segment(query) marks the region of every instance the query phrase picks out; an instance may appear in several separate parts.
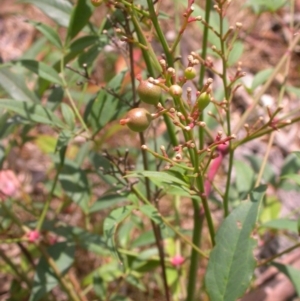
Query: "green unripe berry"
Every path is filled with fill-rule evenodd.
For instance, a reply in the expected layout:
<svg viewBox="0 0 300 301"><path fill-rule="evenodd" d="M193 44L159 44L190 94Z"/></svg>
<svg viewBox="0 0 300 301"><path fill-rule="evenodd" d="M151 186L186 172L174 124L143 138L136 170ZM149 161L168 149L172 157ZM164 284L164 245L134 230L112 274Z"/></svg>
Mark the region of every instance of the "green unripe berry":
<svg viewBox="0 0 300 301"><path fill-rule="evenodd" d="M128 112L126 118L119 121L121 125L125 125L126 124L129 128L130 129L135 132L142 132L146 130L149 126L152 120L151 114L145 109L143 108L134 108Z"/></svg>
<svg viewBox="0 0 300 301"><path fill-rule="evenodd" d="M202 111L208 106L211 100L210 99L210 95L206 92L203 93L198 97L197 102L199 110Z"/></svg>
<svg viewBox="0 0 300 301"><path fill-rule="evenodd" d="M96 7L100 6L103 0L91 0L92 5L95 7Z"/></svg>
<svg viewBox="0 0 300 301"><path fill-rule="evenodd" d="M178 85L172 85L171 87L170 85L169 91L170 95L174 97L180 97L182 94L182 88Z"/></svg>
<svg viewBox="0 0 300 301"><path fill-rule="evenodd" d="M145 81L141 81L137 89L137 92L142 102L153 105L157 105L160 99L162 93L162 89L158 86L151 83L147 80Z"/></svg>
<svg viewBox="0 0 300 301"><path fill-rule="evenodd" d="M187 67L184 72L184 75L186 79L191 80L195 78L196 76L196 72L195 68L191 67Z"/></svg>

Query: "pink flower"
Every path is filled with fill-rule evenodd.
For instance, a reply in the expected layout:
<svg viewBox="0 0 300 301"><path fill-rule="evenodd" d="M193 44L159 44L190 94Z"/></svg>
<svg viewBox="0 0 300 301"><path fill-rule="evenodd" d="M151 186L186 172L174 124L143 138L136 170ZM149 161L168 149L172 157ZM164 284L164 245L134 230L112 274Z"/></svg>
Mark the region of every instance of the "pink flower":
<svg viewBox="0 0 300 301"><path fill-rule="evenodd" d="M178 267L182 265L185 259L180 255L174 255L176 256L172 257L170 261L173 266Z"/></svg>
<svg viewBox="0 0 300 301"><path fill-rule="evenodd" d="M36 230L33 230L27 233L28 241L31 242L36 242L40 237L40 232Z"/></svg>
<svg viewBox="0 0 300 301"><path fill-rule="evenodd" d="M20 183L17 177L13 171L11 170L0 170L0 198L5 199L3 198L7 196L9 197L16 196L20 186Z"/></svg>

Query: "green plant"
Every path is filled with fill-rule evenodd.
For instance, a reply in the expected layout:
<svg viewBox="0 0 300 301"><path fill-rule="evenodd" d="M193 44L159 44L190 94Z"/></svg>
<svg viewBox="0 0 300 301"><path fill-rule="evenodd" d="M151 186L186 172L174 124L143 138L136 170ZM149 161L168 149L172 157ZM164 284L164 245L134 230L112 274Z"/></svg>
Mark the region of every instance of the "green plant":
<svg viewBox="0 0 300 301"><path fill-rule="evenodd" d="M262 237L267 228L299 231L298 221L278 218L278 198L266 194L267 184L274 188L299 189L289 181L299 181L300 164L294 156L282 168L281 178L277 180L268 162L276 131L299 122L299 109L283 113L282 100L287 91L300 92L295 88L286 86L292 53L300 39L299 35L292 36L286 52L274 67L257 73L250 88L241 81L245 74L239 61L244 48L239 37L249 34L239 21L230 27L226 14L230 7L230 0L205 1L205 11L192 0L174 2L175 36L171 43L164 34L163 23L173 17L162 10L163 1L112 1L22 0L36 6L55 22L56 28L41 22L27 21L40 32L40 37L21 58L0 66L1 99L0 160L2 167L9 165L10 151L20 157L27 145L34 145L45 159L43 178L33 190L26 190L11 170L1 170L0 177L3 182L10 178L8 187L0 187L1 243L10 246L20 246L17 262L0 248L1 265L12 278L10 289L11 300L65 300L81 301L90 300L188 300L235 301L249 289L255 268L266 265L299 246L299 242L271 257L257 262L252 253L258 247L252 233ZM236 149L265 136L268 142L263 159L254 155L237 160ZM202 35L201 48L180 59L179 52L183 39L192 25L196 26L197 38ZM278 92L278 102L272 107L261 107L259 102L280 71L284 80ZM234 99L235 93L244 87L252 103L234 120L236 113ZM295 279L299 273L292 268L275 262L277 268L290 276L299 292ZM111 71L110 59L118 68L121 53L126 65L122 71ZM275 13L280 6L268 4L263 4L263 9ZM163 54L156 50L154 40L160 45ZM205 270L205 276L199 276L199 267ZM289 10L293 11L294 1L289 1ZM146 109L141 107L144 103L153 105ZM125 124L136 134L122 128ZM65 28L63 34L59 34L57 28ZM258 116L263 109L264 119ZM97 79L97 65L101 68ZM295 28L291 20L290 31ZM216 66L217 59L222 68Z"/></svg>

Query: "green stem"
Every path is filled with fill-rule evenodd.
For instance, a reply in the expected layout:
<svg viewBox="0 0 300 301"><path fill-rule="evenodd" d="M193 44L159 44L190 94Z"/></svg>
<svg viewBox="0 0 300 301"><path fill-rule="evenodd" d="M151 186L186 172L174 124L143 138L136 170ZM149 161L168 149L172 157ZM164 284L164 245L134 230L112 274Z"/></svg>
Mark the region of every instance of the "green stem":
<svg viewBox="0 0 300 301"><path fill-rule="evenodd" d="M88 134L89 132L89 130L86 124L80 114L75 103L71 94L68 88L68 86L67 82L65 78L64 71L64 56L62 56L61 63L61 78L63 83L64 89L66 93L72 108L81 125L85 130Z"/></svg>
<svg viewBox="0 0 300 301"><path fill-rule="evenodd" d="M300 246L300 242L291 247L277 254L276 254L273 256L261 262L257 263L257 267L260 267L265 265L271 262L275 259L282 256L283 255L292 251L295 249L299 248Z"/></svg>
<svg viewBox="0 0 300 301"><path fill-rule="evenodd" d="M55 262L51 256L50 256L45 248L37 242L35 242L36 247L41 251L50 267L52 268L58 279L62 287L66 292L68 295L70 300L73 301L81 301L77 296L74 291L74 289L70 286L68 281L65 279L66 275L64 276L61 274ZM22 224L12 211L3 203L2 204L2 205L4 209L9 215L11 219L15 222L24 233L27 233L31 230L27 227L22 225Z"/></svg>
<svg viewBox="0 0 300 301"><path fill-rule="evenodd" d="M155 77L155 70L159 72L163 71L162 70L162 69L155 54L151 45L147 40L145 37L143 32L140 26L140 24L135 15L134 12L131 12L131 17L139 43L145 47L140 47L141 50L143 55L143 58L146 64L149 74L153 77Z"/></svg>
<svg viewBox="0 0 300 301"><path fill-rule="evenodd" d="M169 67L173 67L174 63L173 62L173 56L171 52L167 42L160 26L158 20L155 10L154 5L152 0L147 0L148 7L150 16L150 18L154 27L159 40L164 52L168 66Z"/></svg>
<svg viewBox="0 0 300 301"><path fill-rule="evenodd" d="M208 255L200 249L183 234L175 227L163 216L159 213L158 213L163 222L172 230L176 233L176 235L198 252L201 256L208 259ZM146 204L150 205L150 206L154 207L148 199L134 186L133 185L132 190L136 195L138 197Z"/></svg>
<svg viewBox="0 0 300 301"><path fill-rule="evenodd" d="M223 9L224 8L220 7L221 11L219 14L220 26L220 39L221 49L222 57L221 55L223 71L222 72L222 78L225 97L225 98L228 102L226 113L227 131L227 136L231 136L231 125L230 102L230 90L227 85L227 72L226 51L225 42L223 39L223 19L222 12L223 14ZM223 201L224 213L224 217L226 217L229 213L229 193L231 181L231 176L233 165L234 150L233 150L231 141L229 141L229 162L227 174L226 185Z"/></svg>
<svg viewBox="0 0 300 301"><path fill-rule="evenodd" d="M199 257L197 253L193 248L191 255L189 274L188 278L189 280L187 290L187 301L191 301L194 300L194 297L197 280L198 265ZM196 246L200 245L203 222L203 220L200 216L200 208L199 204L197 200L193 200L194 219L193 232L193 242ZM202 198L203 206L205 209L205 215L208 222L210 234L213 243L214 245L214 229L212 221L206 196ZM205 60L206 58L208 43L208 27L204 26L201 57ZM199 126L198 136L199 135L199 148L201 151L204 147L204 128ZM212 0L206 0L205 15L205 19L206 23L209 23L210 17L210 12ZM203 86L205 71L205 67L203 63L200 68L199 81L199 87ZM198 181L198 188L201 187L200 191L204 192L204 184ZM195 166L199 169L198 155L197 153L195 157L197 161ZM199 118L201 122L203 119L203 112L201 112ZM199 178L200 174L196 177Z"/></svg>
<svg viewBox="0 0 300 301"><path fill-rule="evenodd" d="M58 181L59 176L62 166L60 166L57 171L54 181L52 185L51 190L48 196L44 205L43 210L39 219L38 222L36 229L39 231L41 230L46 217L46 215L49 209L50 205L54 192L55 189Z"/></svg>
<svg viewBox="0 0 300 301"><path fill-rule="evenodd" d="M203 37L202 46L201 59L206 60L207 51L208 45L208 36L209 30L208 26L204 26ZM210 18L210 13L212 4L212 0L206 0L205 15L205 20L207 24L209 24ZM199 81L198 83L199 87L202 87L204 82L205 70L206 68L204 64L201 64L200 72L199 77ZM204 129L203 127L199 127L199 148L201 151L204 147ZM203 119L203 112L201 112L199 118L200 121L204 120Z"/></svg>
<svg viewBox="0 0 300 301"><path fill-rule="evenodd" d="M39 249L45 258L47 262L52 269L57 278L61 285L62 286L69 297L70 300L75 301L81 301L81 300L77 295L75 292L74 288L70 286L69 282L67 281L66 276L62 275L53 259L48 253L44 247L40 245L37 245Z"/></svg>
<svg viewBox="0 0 300 301"><path fill-rule="evenodd" d="M120 0L121 4L122 3L131 10L133 10L139 13L145 17L149 18L149 14L148 12L144 10L139 8L135 5L134 4L124 0Z"/></svg>
<svg viewBox="0 0 300 301"><path fill-rule="evenodd" d="M298 33L293 40L291 42L286 52L282 57L274 69L271 75L263 86L255 96L253 100L252 104L245 112L241 117L234 130L234 133L237 133L243 126L246 121L248 117L256 107L256 106L261 98L261 97L269 87L280 70L284 65L286 61L291 55L294 49L297 45L300 39L300 35Z"/></svg>
<svg viewBox="0 0 300 301"><path fill-rule="evenodd" d="M25 273L21 272L15 264L10 258L6 256L5 252L3 252L0 248L0 256L3 260L3 261L7 263L15 273L19 279L23 280L27 285L28 288L31 288L32 285L30 280Z"/></svg>
<svg viewBox="0 0 300 301"><path fill-rule="evenodd" d="M177 137L175 133L174 126L171 121L169 117L165 114L163 116L171 142L173 146L177 146L178 145L178 141ZM137 20L133 13L131 15L133 24L138 38L139 42L140 43L148 48L148 44L146 39L145 38ZM151 77L155 77L155 72L148 51L142 48L141 47L142 55L147 67L147 70ZM162 98L160 101L165 108L165 104ZM156 58L155 57L157 64L158 63Z"/></svg>
<svg viewBox="0 0 300 301"><path fill-rule="evenodd" d="M152 227L155 238L156 244L158 250L160 261L161 268L162 272L162 276L166 299L168 301L170 300L170 294L167 280L166 267L165 265L163 240L162 235L160 229L157 224L156 225L152 219L151 221ZM142 154L143 164L144 170L149 170L148 160L147 153L143 149ZM146 192L148 201L149 200L151 200L150 182L148 177L146 177L145 180ZM141 133L139 134L141 146L145 144L145 140L144 135L145 134Z"/></svg>
<svg viewBox="0 0 300 301"><path fill-rule="evenodd" d="M187 289L187 296L186 301L190 301L194 300L194 296L196 287L196 285L198 278L197 276L198 272L198 266L199 256L198 252L196 252L194 248L191 252L190 265L189 273L188 280L189 278ZM194 245L198 246L200 245L203 222L203 219L200 214L200 209L199 202L194 199L192 200L193 204L194 215L193 220L194 224L193 225L193 233L192 240Z"/></svg>

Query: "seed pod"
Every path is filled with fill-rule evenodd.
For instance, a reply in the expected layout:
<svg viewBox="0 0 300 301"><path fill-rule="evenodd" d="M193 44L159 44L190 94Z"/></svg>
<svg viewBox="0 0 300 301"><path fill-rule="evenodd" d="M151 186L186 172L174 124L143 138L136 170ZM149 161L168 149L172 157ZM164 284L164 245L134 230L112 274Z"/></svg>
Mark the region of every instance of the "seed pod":
<svg viewBox="0 0 300 301"><path fill-rule="evenodd" d="M195 68L191 67L187 67L184 72L184 75L186 79L191 80L195 78L196 76L196 72Z"/></svg>
<svg viewBox="0 0 300 301"><path fill-rule="evenodd" d="M149 126L151 122L152 118L151 115L146 109L142 108L134 108L128 112L126 118L119 121L121 125L125 125L126 124L129 128L130 129L135 132L142 132L146 130Z"/></svg>
<svg viewBox="0 0 300 301"><path fill-rule="evenodd" d="M142 102L153 105L157 105L160 99L162 92L161 88L160 87L149 82L148 80L144 81L142 80L139 85L137 89L137 92Z"/></svg>
<svg viewBox="0 0 300 301"><path fill-rule="evenodd" d="M202 111L209 105L210 101L210 95L206 92L203 93L198 97L197 102L199 110Z"/></svg>

